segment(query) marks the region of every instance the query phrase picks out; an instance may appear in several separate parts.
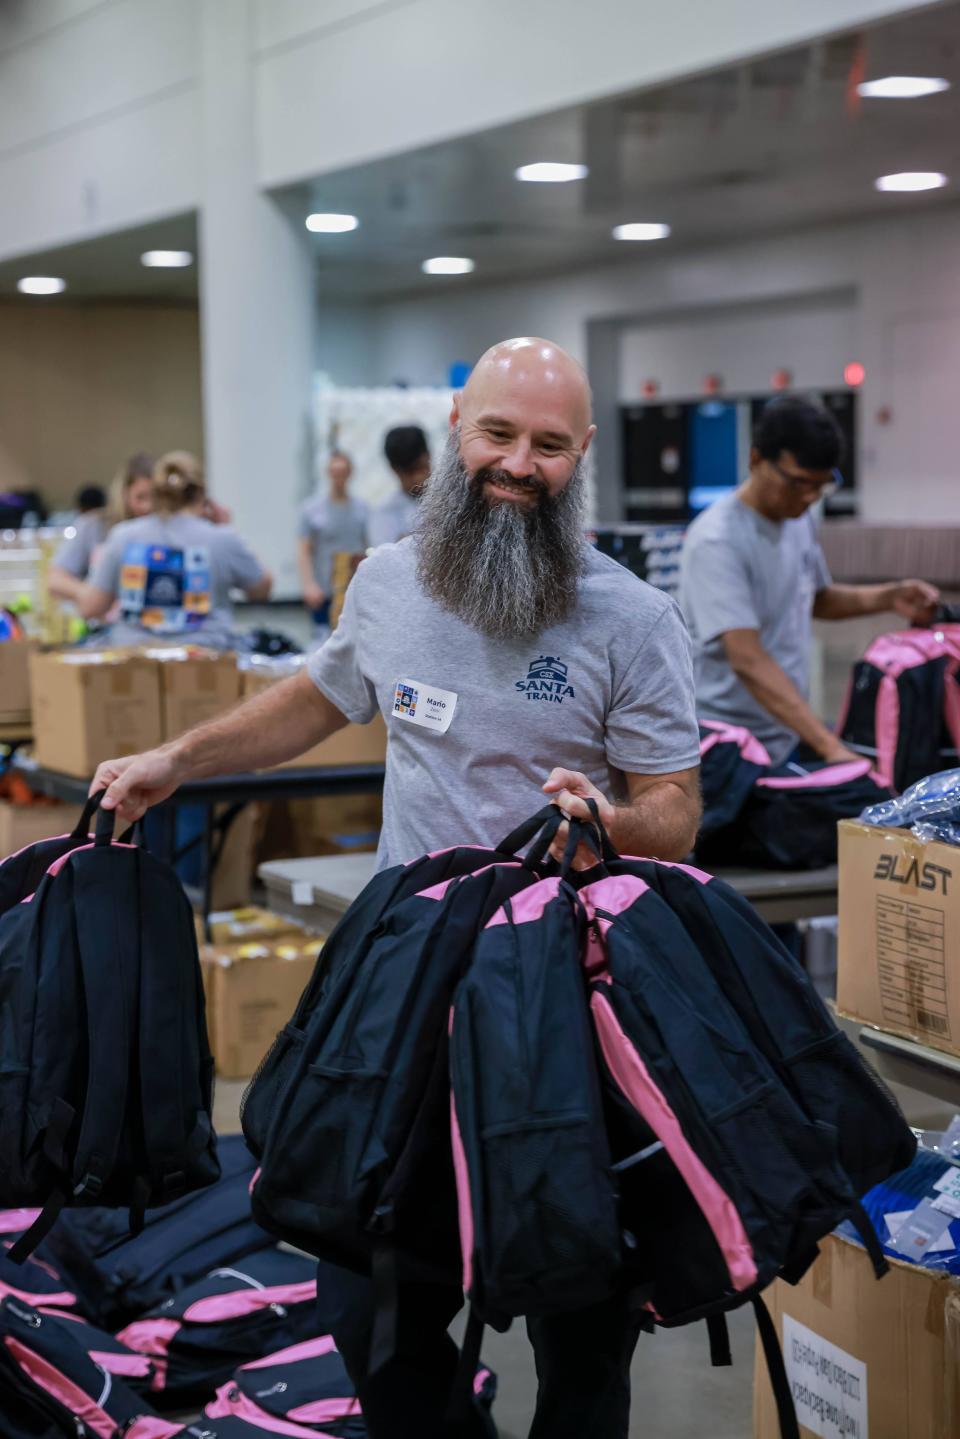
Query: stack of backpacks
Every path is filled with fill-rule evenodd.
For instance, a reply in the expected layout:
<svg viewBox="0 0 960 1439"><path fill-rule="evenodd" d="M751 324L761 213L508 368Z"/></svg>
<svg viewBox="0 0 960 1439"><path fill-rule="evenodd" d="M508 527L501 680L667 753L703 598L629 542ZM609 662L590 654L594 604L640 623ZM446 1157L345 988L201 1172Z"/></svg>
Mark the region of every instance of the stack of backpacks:
<svg viewBox="0 0 960 1439"><path fill-rule="evenodd" d="M837 824L841 819L858 817L865 808L893 796L869 757L837 764L818 760L791 760L774 767L764 746L745 728L703 718L699 723L703 814L696 846L697 861L711 867L740 866L809 870L837 863Z"/></svg>
<svg viewBox="0 0 960 1439"><path fill-rule="evenodd" d="M220 1140L223 1177L210 1189L150 1213L140 1236L131 1236L117 1211L93 1208L67 1216L43 1245L21 1265L8 1258L14 1241L35 1216L29 1210L0 1211L0 1431L6 1439L52 1439L60 1435L108 1439L170 1439L203 1433L207 1439L252 1439L277 1431L310 1439L365 1439L366 1430L355 1391L331 1337L318 1332L316 1264L310 1257L283 1249L251 1218L249 1192L255 1166L240 1135ZM497 1381L488 1370L476 1374L475 1391L479 1404L492 1404ZM198 1427L170 1416L170 1412L204 1409Z"/></svg>
<svg viewBox="0 0 960 1439"><path fill-rule="evenodd" d="M707 1319L714 1362L730 1362L723 1315L743 1303L754 1302L786 1436L798 1432L775 1333L759 1294L777 1276L796 1282L813 1261L819 1240L845 1219L858 1225L880 1275L886 1265L859 1199L872 1185L909 1163L916 1144L895 1103L833 1022L802 970L734 890L693 867L617 857L600 825L571 824L562 865L545 858L563 819L550 805L492 850L460 847L379 873L328 940L311 983L247 1092L242 1124L261 1166L251 1194L258 1222L313 1254L373 1276L379 1304L370 1358L373 1370L391 1355L396 1278L461 1280L472 1307L460 1383L470 1379L484 1323L505 1330L514 1317L579 1309L626 1288L651 1328ZM597 863L585 871L571 867L578 844L592 849Z"/></svg>

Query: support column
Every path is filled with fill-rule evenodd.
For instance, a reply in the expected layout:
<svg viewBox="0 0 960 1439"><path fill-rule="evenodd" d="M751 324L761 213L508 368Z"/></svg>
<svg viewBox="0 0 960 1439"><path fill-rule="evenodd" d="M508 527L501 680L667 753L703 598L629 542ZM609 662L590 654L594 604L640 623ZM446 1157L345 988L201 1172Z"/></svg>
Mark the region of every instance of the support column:
<svg viewBox="0 0 960 1439"><path fill-rule="evenodd" d="M251 0L200 0L202 192L199 263L205 456L210 492L233 511L235 526L274 575L274 597L291 597L298 592L294 552L296 506L312 488L313 443L310 411L315 315L313 268L305 228L292 222L257 184Z"/></svg>

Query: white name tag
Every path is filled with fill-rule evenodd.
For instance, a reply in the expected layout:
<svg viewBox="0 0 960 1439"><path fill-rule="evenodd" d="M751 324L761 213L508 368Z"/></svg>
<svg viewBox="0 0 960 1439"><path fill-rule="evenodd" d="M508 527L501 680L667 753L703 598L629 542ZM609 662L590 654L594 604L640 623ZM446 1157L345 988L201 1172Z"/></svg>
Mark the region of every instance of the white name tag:
<svg viewBox="0 0 960 1439"><path fill-rule="evenodd" d="M415 680L401 679L396 681L392 717L441 733L446 733L453 719L458 697L456 693L442 689L429 687Z"/></svg>

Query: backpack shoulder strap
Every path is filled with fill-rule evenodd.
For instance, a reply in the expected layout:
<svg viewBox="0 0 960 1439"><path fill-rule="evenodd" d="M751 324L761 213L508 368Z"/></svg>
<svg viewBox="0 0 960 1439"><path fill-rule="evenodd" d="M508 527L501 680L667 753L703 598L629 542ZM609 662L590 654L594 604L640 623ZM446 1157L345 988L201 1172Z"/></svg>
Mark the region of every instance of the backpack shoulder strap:
<svg viewBox="0 0 960 1439"><path fill-rule="evenodd" d="M763 1298L757 1294L752 1300L759 1336L763 1350L778 1416L781 1439L801 1439L799 1425L781 1349L775 1326Z"/></svg>

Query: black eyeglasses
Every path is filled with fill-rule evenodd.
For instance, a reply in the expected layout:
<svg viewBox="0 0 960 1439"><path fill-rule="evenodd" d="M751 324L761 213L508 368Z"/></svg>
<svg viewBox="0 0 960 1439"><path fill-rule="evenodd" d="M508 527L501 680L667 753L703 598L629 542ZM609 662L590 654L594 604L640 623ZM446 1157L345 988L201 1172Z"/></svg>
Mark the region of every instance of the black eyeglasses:
<svg viewBox="0 0 960 1439"><path fill-rule="evenodd" d="M843 476L837 467L832 470L830 479L825 481L813 480L803 476L793 474L785 470L773 460L768 460L769 464L781 478L793 488L807 494L821 498L827 498L836 492L843 484Z"/></svg>

